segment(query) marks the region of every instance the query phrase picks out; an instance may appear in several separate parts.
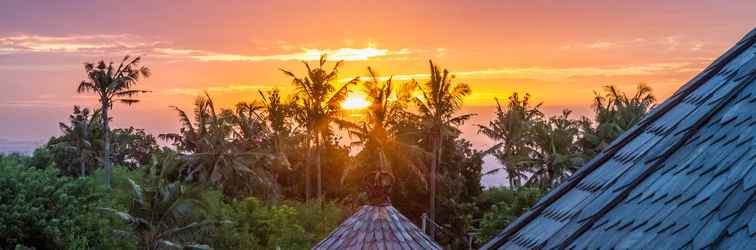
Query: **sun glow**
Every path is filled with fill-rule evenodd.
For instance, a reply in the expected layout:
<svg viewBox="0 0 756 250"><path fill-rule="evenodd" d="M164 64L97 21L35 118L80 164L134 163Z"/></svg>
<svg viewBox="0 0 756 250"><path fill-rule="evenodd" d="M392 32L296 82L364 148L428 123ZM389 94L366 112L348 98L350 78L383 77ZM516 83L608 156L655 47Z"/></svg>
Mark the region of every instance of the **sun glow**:
<svg viewBox="0 0 756 250"><path fill-rule="evenodd" d="M371 104L367 101L365 96L360 94L350 93L341 105L343 109L348 110L354 110L363 109L369 106Z"/></svg>

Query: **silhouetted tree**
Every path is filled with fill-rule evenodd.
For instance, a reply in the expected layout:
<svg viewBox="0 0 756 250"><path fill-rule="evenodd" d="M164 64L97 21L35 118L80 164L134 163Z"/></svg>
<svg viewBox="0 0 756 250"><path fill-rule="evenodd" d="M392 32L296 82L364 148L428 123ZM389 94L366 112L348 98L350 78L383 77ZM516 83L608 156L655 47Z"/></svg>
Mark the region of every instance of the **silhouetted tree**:
<svg viewBox="0 0 756 250"><path fill-rule="evenodd" d="M290 71L283 69L280 70L291 78L296 90L296 94L298 98L299 115L298 119L307 129L306 142L307 148L306 153L307 165L310 161L310 145L314 140L315 153L315 157L314 161L317 173L317 197L322 200L322 173L321 164L322 142L328 135L329 131L329 127L334 120L337 120L337 115L341 110L341 104L348 94L348 87L354 84L355 80L349 82L339 87L336 86L336 82L339 68L344 62L339 60L330 71L324 69L328 57L325 54L320 57L318 68L311 68L308 62L303 62L307 71L305 77L300 78ZM306 199L309 199L309 168L306 164L305 169L305 187Z"/></svg>
<svg viewBox="0 0 756 250"><path fill-rule="evenodd" d="M99 136L100 131L99 127L101 118L98 111L90 113L90 109L74 106L73 114L69 115L69 124L61 122L59 126L63 135L59 137L51 139L47 146L57 152L65 152L56 156L65 158L56 160L61 163L58 167L62 169L67 175L75 175L74 170L67 167L74 161L79 163L79 171L78 176L86 176L87 172L87 165L94 166L97 162L96 156L98 151L95 144ZM78 159L69 159L73 155Z"/></svg>
<svg viewBox="0 0 756 250"><path fill-rule="evenodd" d="M148 67L143 66L139 66L141 59L140 57L131 58L130 56L125 56L119 65L115 66L113 62L107 63L100 61L97 63L85 63L84 66L88 79L81 82L76 91L80 93L89 92L93 92L98 96L101 107L100 111L103 130L104 148L102 158L105 170L105 181L107 186L111 187L112 170L110 133L109 124L110 118L107 113L112 107L115 101L129 105L139 102L139 100L134 98L139 94L149 92L145 90L132 89L142 77L150 77L150 71Z"/></svg>
<svg viewBox="0 0 756 250"><path fill-rule="evenodd" d="M652 93L652 89L646 84L638 84L635 94L629 96L614 86L605 86L603 93L594 92L595 96L593 105L594 109L594 121L584 118L581 122L581 129L584 133L580 141L580 143L589 158L596 154L616 138L638 122L646 113L654 107L656 100Z"/></svg>
<svg viewBox="0 0 756 250"><path fill-rule="evenodd" d="M256 148L253 150L250 145L260 145L263 140L264 135L262 130L252 131L252 126L259 128L259 123L250 121L245 118L234 117L234 113L228 110L217 112L210 96L206 92L204 96L200 96L195 100L194 121L181 109L174 107L178 114L182 126L178 133L160 134L159 138L173 143L182 155L183 163L180 169L180 174L186 181L212 184L218 186L229 196L239 196L253 194L269 196L275 194L276 186L268 168L271 158L270 154ZM236 113L243 114L243 110Z"/></svg>
<svg viewBox="0 0 756 250"><path fill-rule="evenodd" d="M440 160L442 156L441 144L449 127L457 126L463 123L474 114L465 114L457 116L456 114L461 108L463 103L463 99L471 93L469 85L462 83L455 84L452 82L455 77L449 73L447 69L442 70L431 61L430 64L430 80L422 84L417 84L416 89L420 92L421 96L415 96L415 101L430 133L432 140L432 156L430 176L430 203L429 216L431 220L435 220L436 212L436 178ZM431 226L430 236L434 238L434 230Z"/></svg>

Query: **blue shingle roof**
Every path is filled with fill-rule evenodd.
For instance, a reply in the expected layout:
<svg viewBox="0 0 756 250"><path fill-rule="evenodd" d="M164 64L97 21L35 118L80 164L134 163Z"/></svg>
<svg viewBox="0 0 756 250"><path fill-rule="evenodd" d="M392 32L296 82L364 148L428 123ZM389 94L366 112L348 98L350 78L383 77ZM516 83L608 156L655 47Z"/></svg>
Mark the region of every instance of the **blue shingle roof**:
<svg viewBox="0 0 756 250"><path fill-rule="evenodd" d="M732 48L650 113L640 122L619 138L567 180L553 190L481 249L700 249L704 248L743 249L756 249L756 121L756 28Z"/></svg>

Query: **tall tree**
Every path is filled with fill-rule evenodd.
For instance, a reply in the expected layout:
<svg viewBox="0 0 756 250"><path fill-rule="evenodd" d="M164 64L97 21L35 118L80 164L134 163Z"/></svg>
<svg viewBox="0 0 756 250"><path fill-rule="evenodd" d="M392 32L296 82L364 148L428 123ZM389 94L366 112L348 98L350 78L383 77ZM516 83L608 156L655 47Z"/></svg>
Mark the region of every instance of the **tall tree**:
<svg viewBox="0 0 756 250"><path fill-rule="evenodd" d="M494 156L499 160L503 167L495 170L504 169L508 176L509 186L514 188L522 185L527 178L527 172L531 170L534 164L533 158L537 150L533 144L534 128L538 122L544 115L540 109L541 104L532 105L530 99L530 95L526 93L522 96L515 92L508 99L503 105L497 98L496 100L497 106L495 119L490 122L488 126L478 125L478 133L486 136L500 143L492 147Z"/></svg>
<svg viewBox="0 0 756 250"><path fill-rule="evenodd" d="M343 61L338 61L330 71L324 68L327 61L327 55L323 54L320 58L318 67L312 68L307 62L303 62L307 71L305 77L300 78L290 71L283 69L280 70L292 79L298 98L298 105L300 109L299 116L299 121L306 125L307 134L306 145L308 145L305 153L307 161L305 168L305 187L306 199L309 199L310 189L309 183L310 177L308 165L311 157L311 145L314 141L315 155L314 163L316 167L317 177L317 198L323 199L322 188L322 175L321 162L322 144L326 139L330 133L330 125L336 120L338 120L338 115L341 110L341 104L347 96L349 86L355 84L356 79L349 82L339 87L336 85L339 67L343 64Z"/></svg>
<svg viewBox="0 0 756 250"><path fill-rule="evenodd" d="M205 96L198 97L195 102L194 113L194 121L182 110L174 107L179 115L182 126L178 133L160 134L159 138L173 143L181 153L185 153L181 157L184 162L179 170L179 175L187 181L212 184L219 187L226 195L239 197L252 194L261 195L275 195L276 187L267 165L270 159L270 155L260 151L254 146L262 144L264 136L263 131L259 129L260 123L251 119L247 119L250 115L239 117L229 110L217 112L212 99L205 92ZM245 111L237 110L236 114L243 114Z"/></svg>
<svg viewBox="0 0 756 250"><path fill-rule="evenodd" d="M203 187L185 185L179 181L170 182L161 176L161 172L153 166L147 170L140 184L129 178L128 181L131 187L130 201L127 210L122 211L112 208L97 208L102 211L112 215L130 227L130 230L118 229L112 229L113 234L126 238L134 239L139 249L151 250L166 249L212 249L208 245L195 243L199 241L207 242L208 228L231 223L230 221L219 221L210 219L206 197L203 197Z"/></svg>
<svg viewBox="0 0 756 250"><path fill-rule="evenodd" d="M93 92L98 96L101 107L100 110L103 131L104 147L102 159L104 163L106 186L111 187L112 170L111 151L109 124L110 119L108 112L116 101L129 105L139 102L135 97L140 94L149 92L145 90L133 89L139 80L143 77L149 77L151 73L149 68L145 66L140 66L141 57L130 58L127 54L116 68L113 62L107 63L100 61L96 63L85 63L84 66L88 79L81 82L76 91L80 93Z"/></svg>
<svg viewBox="0 0 756 250"><path fill-rule="evenodd" d="M545 189L549 189L562 181L572 174L583 164L586 159L581 149L577 143L580 137L580 121L570 118L571 110L564 110L560 115L538 120L534 127L532 142L535 147L534 164L531 176L527 182Z"/></svg>
<svg viewBox="0 0 756 250"><path fill-rule="evenodd" d="M83 176L89 174L100 164L103 148L102 144L103 132L100 111L99 109L92 112L88 109L75 106L73 113L69 117L69 121L59 123L62 135L50 138L45 148L57 168L61 170L64 175L73 176ZM111 156L113 164L125 166L134 169L144 166L151 160L152 154L160 150L155 137L147 133L142 129L130 128L116 128L111 131Z"/></svg>
<svg viewBox="0 0 756 250"><path fill-rule="evenodd" d="M86 176L87 170L87 165L96 163L96 154L98 150L95 147L95 139L99 130L98 126L100 122L99 111L90 113L90 109L74 106L74 111L69 117L69 124L61 122L59 126L63 135L58 138L52 138L48 146L55 150L61 150L65 152L75 152L78 158L79 166L79 177ZM72 169L64 169L64 171L70 174L73 172Z"/></svg>
<svg viewBox="0 0 756 250"><path fill-rule="evenodd" d="M262 109L262 119L267 125L265 127L270 135L272 144L273 144L272 152L278 158L277 162L282 164L281 167L289 168L290 164L284 152L289 143L289 139L292 134L293 129L287 121L287 119L292 113L292 108L290 104L284 101L279 90L275 89L266 93L261 91L258 91L262 103L260 106Z"/></svg>
<svg viewBox="0 0 756 250"><path fill-rule="evenodd" d="M638 84L635 93L630 96L616 87L610 85L604 87L603 93L595 92L594 103L593 105L595 114L593 122L587 119L583 119L581 126L584 134L580 141L581 145L588 156L595 155L613 140L638 122L648 111L654 107L656 100L650 87L645 84Z"/></svg>
<svg viewBox="0 0 756 250"><path fill-rule="evenodd" d="M426 122L426 127L429 128L432 140L432 156L430 176L430 204L429 215L430 219L435 221L436 215L436 181L439 163L442 155L441 144L444 138L444 134L448 131L450 127L461 125L474 114L455 115L462 107L464 98L471 94L471 88L466 83L453 83L455 76L451 74L446 68L442 71L439 66L430 61L430 80L422 84L417 84L416 88L420 95L414 98L421 114ZM435 231L434 227L430 227L430 236L434 237Z"/></svg>
<svg viewBox="0 0 756 250"><path fill-rule="evenodd" d="M393 175L392 167L389 162L388 154L401 161L402 165L425 181L423 162L427 153L423 149L416 146L404 143L398 140L396 126L401 120L413 115L405 110L409 103L413 85L407 84L396 86L391 77L382 82L376 72L368 66L368 79L361 82L360 86L370 104L365 110L361 123L357 124L341 121L339 122L346 125L351 136L360 139L352 144L364 146L360 154L366 154L368 164L377 165L378 170L366 171L370 173L375 172L383 173L387 172Z"/></svg>

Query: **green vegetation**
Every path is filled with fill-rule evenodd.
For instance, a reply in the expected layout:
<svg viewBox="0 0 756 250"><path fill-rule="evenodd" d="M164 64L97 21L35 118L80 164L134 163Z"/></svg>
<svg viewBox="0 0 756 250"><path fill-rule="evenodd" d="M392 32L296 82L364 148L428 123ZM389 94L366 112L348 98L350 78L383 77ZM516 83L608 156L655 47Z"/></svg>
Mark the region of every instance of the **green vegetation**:
<svg viewBox="0 0 756 250"><path fill-rule="evenodd" d="M516 189L503 187L501 188L494 188L483 193L481 197L481 205L488 211L482 215L479 227L479 234L476 240L478 244L483 244L488 241L499 233L510 223L534 204L546 191L537 187L524 187Z"/></svg>
<svg viewBox="0 0 756 250"><path fill-rule="evenodd" d="M612 86L595 95L595 118L573 118L570 110L549 118L528 94L514 93L505 100L496 99L496 117L486 125L477 125L479 133L496 141L497 145L484 151L475 150L459 129L473 114L461 114L464 98L473 92L469 85L457 82L452 73L430 62L430 80L398 82L389 77L381 77L373 68L367 67L367 77L340 83L339 62L327 70L325 55L314 68L305 62L304 78L286 69L282 71L293 80L294 91L288 98L279 90L259 91L255 101L239 103L231 108L217 108L209 94L198 96L190 113L175 107L180 127L176 132L153 136L136 127L110 129L108 113L114 102L136 103L135 95L147 92L133 89L135 82L151 73L148 68L139 66L139 58L126 57L120 65L101 63L85 65L88 80L81 83L78 92L97 92L101 109L92 110L75 106L68 120L59 124L61 135L54 136L31 156L9 155L0 158L0 248L65 249L308 249L326 236L339 223L367 201L367 181L377 172L388 173L395 181L389 195L394 206L419 226L425 213L433 222L428 231L439 243L452 249L465 249L470 235L476 235L473 245L481 244L497 233L545 193L570 175L620 134L631 127L655 104L649 88L641 84L636 94L628 96ZM496 158L507 175L508 186L484 190L481 184L483 157L489 154ZM340 104L352 91L362 91L370 105L357 118L345 116ZM344 146L343 130L355 142ZM158 139L172 146L158 147Z"/></svg>
<svg viewBox="0 0 756 250"><path fill-rule="evenodd" d="M148 92L144 90L133 89L134 85L139 81L141 77L150 77L150 70L148 67L140 66L141 57L130 58L127 54L118 66L115 66L113 62L107 63L100 61L96 64L92 63L85 63L85 69L88 79L83 81L78 85L77 92L81 93L92 92L96 94L99 99L100 105L100 118L103 142L102 160L104 164L106 186L110 187L112 176L112 168L110 134L109 124L110 120L108 113L115 101L129 105L139 102L135 97L140 94Z"/></svg>
<svg viewBox="0 0 756 250"><path fill-rule="evenodd" d="M75 179L64 176L59 176L60 172L56 169L49 166L30 166L31 158L17 155L0 156L0 192L0 228L0 245L3 249L17 247L22 247L41 249L82 249L92 247L114 247L108 239L107 223L99 218L95 209L99 206L108 205L107 201L103 199L102 190L95 184L91 178L81 178Z"/></svg>
<svg viewBox="0 0 756 250"><path fill-rule="evenodd" d="M283 249L308 249L326 236L345 216L340 208L335 204L331 202L322 205L292 201L265 204L255 197L250 197L243 200L233 202L228 204L224 203L220 209L219 217L231 220L235 223L224 225L216 230L212 242L213 247L220 249L275 249L279 247Z"/></svg>

